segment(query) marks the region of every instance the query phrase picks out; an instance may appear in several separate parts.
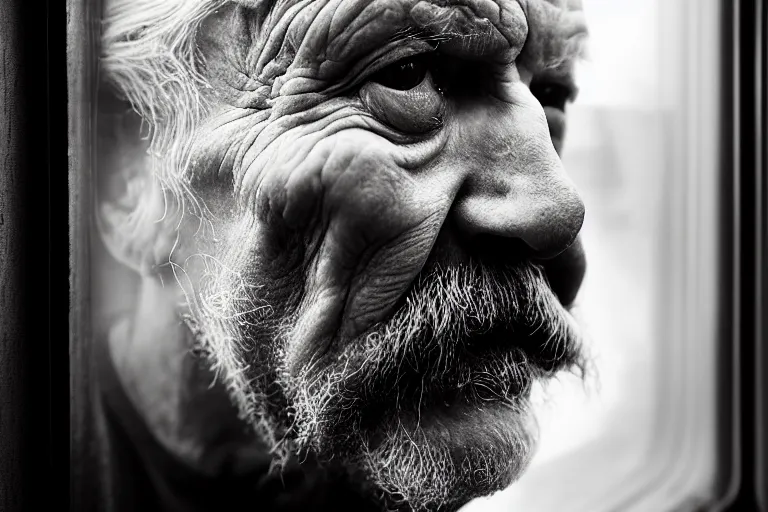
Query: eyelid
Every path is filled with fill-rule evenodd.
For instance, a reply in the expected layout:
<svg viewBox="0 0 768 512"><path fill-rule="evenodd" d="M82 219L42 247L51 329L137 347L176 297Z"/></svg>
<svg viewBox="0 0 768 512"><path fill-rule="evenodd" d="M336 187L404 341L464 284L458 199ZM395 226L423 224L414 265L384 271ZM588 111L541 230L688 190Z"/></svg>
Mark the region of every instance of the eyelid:
<svg viewBox="0 0 768 512"><path fill-rule="evenodd" d="M566 99L566 103L573 103L577 98L580 91L579 88L571 77L567 76L547 75L542 75L534 78L531 83L531 87L543 84L550 84L559 85L565 88L568 92Z"/></svg>
<svg viewBox="0 0 768 512"><path fill-rule="evenodd" d="M445 103L441 94L437 92L429 72L422 82L416 87L406 90L391 89L374 81L367 82L360 90L360 98L366 107L377 119L394 128L403 132L415 135L428 133L442 126Z"/></svg>
<svg viewBox="0 0 768 512"><path fill-rule="evenodd" d="M402 60L419 55L424 55L435 51L435 47L424 40L408 40L404 45L402 40L385 46L376 55L372 55L356 64L350 71L348 76L353 77L346 81L341 89L336 91L337 95L354 88L368 80L378 72L395 63Z"/></svg>

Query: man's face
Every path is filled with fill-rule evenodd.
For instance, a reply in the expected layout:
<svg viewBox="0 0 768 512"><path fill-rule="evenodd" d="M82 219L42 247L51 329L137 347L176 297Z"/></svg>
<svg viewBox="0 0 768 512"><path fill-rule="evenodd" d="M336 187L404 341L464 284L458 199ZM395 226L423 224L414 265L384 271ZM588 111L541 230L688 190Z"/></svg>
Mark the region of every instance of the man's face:
<svg viewBox="0 0 768 512"><path fill-rule="evenodd" d="M564 131L563 103L572 92L570 72L582 24L575 6L507 0L280 0L268 6L258 1L226 4L205 20L196 36L208 113L191 137L176 142L190 151L191 190L207 209L203 230L183 232L178 249L191 289L192 324L203 347L210 352L241 411L279 453L310 453L321 461L333 461L360 475L392 503L403 499L415 507L456 506L509 485L530 460L535 432L526 405L532 383L581 364L577 331L565 308L573 300L584 270L577 238L585 208L562 168L558 153Z"/></svg>

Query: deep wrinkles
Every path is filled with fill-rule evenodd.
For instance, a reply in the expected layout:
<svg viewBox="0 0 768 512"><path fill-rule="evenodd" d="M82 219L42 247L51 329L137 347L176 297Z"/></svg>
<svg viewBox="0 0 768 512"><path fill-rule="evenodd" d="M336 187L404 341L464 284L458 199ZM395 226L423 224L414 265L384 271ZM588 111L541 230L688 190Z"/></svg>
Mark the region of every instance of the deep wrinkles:
<svg viewBox="0 0 768 512"><path fill-rule="evenodd" d="M256 111L268 108L269 116L256 122L247 115L237 124L242 133L227 129L235 138L225 144L225 154L235 154L230 160L236 192L240 190L247 174L258 177L276 152L266 150L280 139L284 143L291 138L291 146L311 129L328 134L323 128L343 117L364 114L364 110L351 98L333 98L322 89L337 88L335 79L318 79L311 77L319 68L319 59L329 57L318 50L324 46L330 48L348 43L361 33L370 31L376 17L372 15L383 10L403 12L404 6L420 6L427 2L384 0L368 3L355 0L322 1L310 2L283 1L277 3L265 20L264 25L250 50L249 63L257 56L260 68L249 73L258 75L260 83L272 83L269 101L262 98L264 87L245 93L250 98L259 98L254 107ZM535 48L542 47L541 52L556 53L556 48L571 48L567 41L558 46L552 41L553 32L562 25L565 35L570 37L579 23L556 23L557 15L563 8L544 2L526 3L526 12L530 23L538 27L542 24L539 18L546 19L548 27L546 48L535 33L530 37L525 50L525 58L532 62ZM521 12L517 2L490 2L486 0L468 0L451 3L450 15L459 7L470 8L479 16L487 17L509 37L512 31L525 30L525 25L514 27L515 20L519 25L521 15L511 13L514 9ZM202 130L201 141L211 149L211 144L205 144L205 139L218 139L216 131ZM356 125L367 128L381 124L374 122L361 123ZM379 22L393 30L390 20ZM229 166L221 164L217 168L226 170ZM232 151L230 145L236 145L238 150ZM240 23L240 27L254 24ZM284 91L292 94L283 97ZM202 173L206 170L196 166Z"/></svg>
<svg viewBox="0 0 768 512"><path fill-rule="evenodd" d="M267 121L258 111L267 111L270 124L280 115L278 100L286 73L290 67L296 68L296 76L309 76L297 69L306 65L294 60L296 52L311 25L326 22L332 27L325 32L336 41L351 37L352 22L346 30L337 30L335 26L346 27L344 13L354 13L350 7L366 2L335 1L333 9L322 10L329 2L318 0L264 2L256 0L239 1L240 9L228 10L223 0L199 0L195 3L165 0L109 0L105 6L104 30L101 61L104 79L112 84L118 93L130 101L149 127L153 152L163 159L154 170L176 203L194 206L197 200L188 185L196 170L217 169L226 171L226 165L211 167L189 165L185 153L192 145L179 143L180 138L187 135L198 118L197 111L209 109L200 94L208 95L212 89L200 86L195 77L198 71L213 87L214 104L246 109L251 113L249 120L238 124L247 131L260 130ZM518 3L513 1L463 0L452 4L470 6L478 17L488 17L503 34L512 31L520 17L516 12L521 5L530 28L522 57L529 66L538 69L558 66L580 54L586 31L581 14L570 9L564 0L555 0ZM307 109L328 99L328 95L305 95L301 101L290 97L283 104L283 113L296 109ZM223 22L225 41L221 45L196 27L204 16L209 16L205 23ZM416 1L396 2L373 2L390 9L399 5L415 5ZM315 81L311 86L331 90L335 86L329 81ZM248 17L239 23L226 16ZM206 139L197 141L216 151ZM240 45L226 38L229 33ZM215 135L209 130L203 130L207 136ZM198 151L197 158L207 160ZM215 11L226 14L210 16ZM267 3L272 6L265 15Z"/></svg>
<svg viewBox="0 0 768 512"><path fill-rule="evenodd" d="M450 36L465 38L479 35L476 29L483 29L481 20L488 20L496 33L505 39L507 48L518 52L524 43L530 41L526 59L537 68L547 68L579 55L582 36L587 33L582 15L561 0L527 2L478 0L435 1L413 0L363 0L301 1L279 1L269 14L250 48L238 50L247 51L246 72L265 86L263 94L268 86L271 100L279 97L293 79L317 79L316 87L320 90L346 78L342 76L354 62L368 52L385 44L408 26L438 33L428 34L440 40ZM460 21L465 24L463 33L456 30ZM486 34L484 38L487 44L492 37Z"/></svg>
<svg viewBox="0 0 768 512"><path fill-rule="evenodd" d="M277 4L266 19L245 60L248 66L247 73L266 86L271 86L270 99L280 97L289 82L295 79L315 78L317 88L329 87L342 79L343 72L357 59L374 48L385 43L408 25L418 28L419 23L412 18L412 13L424 13L427 6L437 4L429 10L442 19L431 19L429 25L439 28L456 27L455 19L463 19L470 16L461 9L469 9L476 19L489 19L496 31L506 39L508 47L520 46L525 38L525 25L522 12L517 2L507 1L497 3L486 0L467 0L453 3L447 8L444 2L428 2L416 0L379 0L372 2L357 0L337 0L326 2L316 0L312 2L283 1ZM471 29L476 20L466 20L469 33L453 33L459 36L477 35ZM327 62L338 62L341 66L328 66ZM447 34L430 34L444 38ZM237 15L248 15L246 10Z"/></svg>
<svg viewBox="0 0 768 512"><path fill-rule="evenodd" d="M588 32L584 16L581 10L581 0L539 0L526 2L526 13L529 29L529 37L523 52L520 57L523 64L535 73L570 65L577 59L583 57L586 52L586 40Z"/></svg>
<svg viewBox="0 0 768 512"><path fill-rule="evenodd" d="M335 99L308 111L282 117L271 122L267 120L255 124L251 121L257 112L240 115L236 112L218 115L198 132L197 142L193 143L197 174L202 175L212 168L231 170L233 187L241 207L257 207L264 199L259 192L272 190L275 186L265 186L264 180L280 180L286 182L310 158L317 145L327 140L335 140L334 136L346 130L355 129L371 132L370 139L372 145L376 139L376 146L392 154L397 164L405 169L422 165L442 147L446 137L437 137L421 144L400 146L391 141L387 130L360 110L351 99ZM223 117L227 117L227 122L218 122Z"/></svg>

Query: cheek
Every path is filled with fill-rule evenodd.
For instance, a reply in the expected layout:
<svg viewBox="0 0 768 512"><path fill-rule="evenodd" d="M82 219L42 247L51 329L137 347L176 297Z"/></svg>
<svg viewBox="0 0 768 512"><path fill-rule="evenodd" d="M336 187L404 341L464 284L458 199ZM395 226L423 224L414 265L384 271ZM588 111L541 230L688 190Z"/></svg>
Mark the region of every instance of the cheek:
<svg viewBox="0 0 768 512"><path fill-rule="evenodd" d="M270 227L271 234L301 233L305 241L314 241L318 247L310 247L308 252L316 252L323 243L323 237L332 235L343 251L337 255L341 266L357 266L365 253L424 224L441 209L450 206L450 192L430 181L429 175L404 169L400 148L365 130L353 129L319 140L308 148L300 144L288 154L272 158L269 168L263 170L259 179L251 180L256 190L244 191L258 220Z"/></svg>
<svg viewBox="0 0 768 512"><path fill-rule="evenodd" d="M298 321L293 330L289 357L299 367L335 340L352 338L387 316L397 301L406 291L426 260L450 207L458 183L450 183L435 172L410 171L403 169L400 148L365 130L348 130L318 142L297 165L277 163L265 172L253 194L255 215L264 232L258 243L281 248L273 253L301 253L304 278L304 292Z"/></svg>

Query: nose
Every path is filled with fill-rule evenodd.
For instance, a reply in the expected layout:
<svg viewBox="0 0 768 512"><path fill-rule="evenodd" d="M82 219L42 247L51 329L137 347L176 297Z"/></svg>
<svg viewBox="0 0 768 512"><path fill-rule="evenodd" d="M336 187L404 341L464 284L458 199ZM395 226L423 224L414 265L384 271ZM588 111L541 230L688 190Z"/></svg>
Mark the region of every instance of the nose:
<svg viewBox="0 0 768 512"><path fill-rule="evenodd" d="M526 87L521 87L514 103L492 99L465 111L457 113L459 125L463 127L457 134L457 147L465 147L463 159L468 172L452 209L452 221L463 237L469 239L496 237L515 240L530 253L526 256L538 259L551 259L566 250L576 239L584 219L584 205L574 185L566 174L551 140L544 111Z"/></svg>

